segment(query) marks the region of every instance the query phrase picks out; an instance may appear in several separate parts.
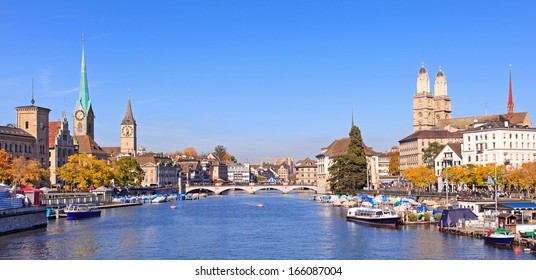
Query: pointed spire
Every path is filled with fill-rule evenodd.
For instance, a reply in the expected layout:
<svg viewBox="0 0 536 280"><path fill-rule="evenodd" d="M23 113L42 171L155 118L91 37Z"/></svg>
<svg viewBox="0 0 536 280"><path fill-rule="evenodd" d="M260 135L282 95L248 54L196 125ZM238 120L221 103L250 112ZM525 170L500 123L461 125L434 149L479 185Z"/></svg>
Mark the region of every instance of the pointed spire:
<svg viewBox="0 0 536 280"><path fill-rule="evenodd" d="M83 108L86 113L89 112L91 105L89 94L87 78L86 67L85 55L84 46L85 42L84 38L84 34L82 32L82 52L81 71L80 82L79 95L77 104L80 104Z"/></svg>
<svg viewBox="0 0 536 280"><path fill-rule="evenodd" d="M355 126L354 123L354 115L353 106L352 108L352 114L351 127L353 128Z"/></svg>
<svg viewBox="0 0 536 280"><path fill-rule="evenodd" d="M512 66L510 63L510 75L509 90L509 94L507 106L507 114L510 118L513 114L514 112L514 106L512 90Z"/></svg>
<svg viewBox="0 0 536 280"><path fill-rule="evenodd" d="M126 111L124 118L121 124L122 125L135 125L136 123L135 119L134 119L131 106L130 95L130 88L129 91L129 96Z"/></svg>
<svg viewBox="0 0 536 280"><path fill-rule="evenodd" d="M32 97L31 101L32 107L35 103L34 94L34 79L32 76Z"/></svg>

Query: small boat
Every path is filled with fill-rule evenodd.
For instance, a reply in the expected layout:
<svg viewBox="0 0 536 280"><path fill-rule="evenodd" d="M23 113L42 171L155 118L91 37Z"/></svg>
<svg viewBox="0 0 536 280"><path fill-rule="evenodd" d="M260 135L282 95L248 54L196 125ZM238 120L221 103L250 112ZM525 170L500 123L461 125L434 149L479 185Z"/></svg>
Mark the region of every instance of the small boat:
<svg viewBox="0 0 536 280"><path fill-rule="evenodd" d="M67 219L76 219L92 217L100 217L101 213L101 210L94 206L82 204L70 204L65 208L64 212L66 215Z"/></svg>
<svg viewBox="0 0 536 280"><path fill-rule="evenodd" d="M503 246L511 246L512 243L514 239L514 235L512 231L510 230L506 230L502 228L500 228L496 230L489 230L487 234L483 236L484 242L489 244Z"/></svg>
<svg viewBox="0 0 536 280"><path fill-rule="evenodd" d="M171 209L176 209L177 206L175 205L170 206Z"/></svg>
<svg viewBox="0 0 536 280"><path fill-rule="evenodd" d="M166 202L166 197L162 196L158 196L156 197L150 201L152 202L150 203L159 203Z"/></svg>
<svg viewBox="0 0 536 280"><path fill-rule="evenodd" d="M260 203L256 206L259 208L263 208L265 206L261 203Z"/></svg>
<svg viewBox="0 0 536 280"><path fill-rule="evenodd" d="M395 211L391 210L385 210L378 208L353 207L348 209L346 217L348 221L352 221L366 224L374 226L387 227L396 228L400 221L402 217L398 215Z"/></svg>

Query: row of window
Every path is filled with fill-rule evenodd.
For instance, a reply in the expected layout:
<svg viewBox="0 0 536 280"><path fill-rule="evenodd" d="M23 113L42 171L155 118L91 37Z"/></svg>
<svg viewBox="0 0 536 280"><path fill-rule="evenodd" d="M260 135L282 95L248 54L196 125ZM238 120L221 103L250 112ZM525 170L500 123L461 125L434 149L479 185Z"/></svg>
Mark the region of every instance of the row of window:
<svg viewBox="0 0 536 280"><path fill-rule="evenodd" d="M519 149L536 149L536 142L531 143L527 142L503 142L503 146L501 148ZM475 144L477 152L478 151L480 151L488 149L488 143L477 143L478 144ZM492 149L496 149L496 142L492 142ZM467 150L470 151L471 149L471 143L467 144Z"/></svg>
<svg viewBox="0 0 536 280"><path fill-rule="evenodd" d="M502 133L503 135L503 139L519 139L519 137L522 141L523 139L530 140L532 137L532 140L536 140L536 134L532 133L533 134L526 133L528 134L518 133ZM488 136L488 134L482 134L480 136L479 134L475 135L475 141L482 140L487 140ZM492 132L492 139L496 139L496 134ZM471 141L471 135L467 136L467 141Z"/></svg>
<svg viewBox="0 0 536 280"><path fill-rule="evenodd" d="M19 153L32 153L32 149L31 145L15 144L9 143L11 144L5 143L2 146L2 143L0 143L0 149L2 149L2 148L8 152L14 153L12 152Z"/></svg>
<svg viewBox="0 0 536 280"><path fill-rule="evenodd" d="M531 161L531 155L529 154L509 154L505 160L513 160L515 159L517 161L521 160L521 162L530 161ZM473 162L486 162L490 159L489 158L487 154L483 155L476 155L475 157L475 161ZM494 162L497 160L496 154L492 154L491 161ZM472 161L472 157L468 155L468 161L466 162L471 163ZM532 154L532 161L536 160L536 156Z"/></svg>

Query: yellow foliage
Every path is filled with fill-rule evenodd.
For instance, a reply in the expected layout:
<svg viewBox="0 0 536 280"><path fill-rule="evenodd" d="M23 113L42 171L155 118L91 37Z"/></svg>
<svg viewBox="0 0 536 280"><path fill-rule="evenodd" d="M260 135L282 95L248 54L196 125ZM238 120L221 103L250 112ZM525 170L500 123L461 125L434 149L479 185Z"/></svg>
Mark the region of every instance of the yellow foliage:
<svg viewBox="0 0 536 280"><path fill-rule="evenodd" d="M435 175L433 170L424 166L420 166L414 167L410 166L402 173L402 177L412 184L417 187L425 187L436 182L437 179Z"/></svg>
<svg viewBox="0 0 536 280"><path fill-rule="evenodd" d="M69 156L67 163L55 171L57 176L71 184L75 184L82 189L86 189L91 186L99 187L105 185L110 185L111 181L114 177L112 168L107 165L106 161L96 159L95 157L84 154L77 154Z"/></svg>

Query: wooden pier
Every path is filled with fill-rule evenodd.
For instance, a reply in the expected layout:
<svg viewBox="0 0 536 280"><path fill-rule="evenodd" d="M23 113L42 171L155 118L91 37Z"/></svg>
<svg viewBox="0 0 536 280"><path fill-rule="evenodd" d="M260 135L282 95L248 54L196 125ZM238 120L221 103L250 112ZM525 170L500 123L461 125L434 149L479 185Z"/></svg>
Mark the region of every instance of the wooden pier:
<svg viewBox="0 0 536 280"><path fill-rule="evenodd" d="M490 229L478 228L440 228L439 231L450 234L462 236L466 236L474 238L481 239L487 234ZM514 241L511 243L515 246L531 248L536 244L536 239L530 238L525 238L521 237L519 233L515 233Z"/></svg>

